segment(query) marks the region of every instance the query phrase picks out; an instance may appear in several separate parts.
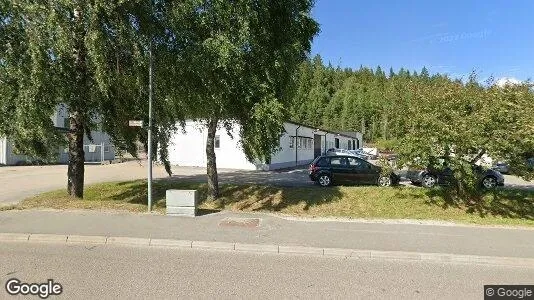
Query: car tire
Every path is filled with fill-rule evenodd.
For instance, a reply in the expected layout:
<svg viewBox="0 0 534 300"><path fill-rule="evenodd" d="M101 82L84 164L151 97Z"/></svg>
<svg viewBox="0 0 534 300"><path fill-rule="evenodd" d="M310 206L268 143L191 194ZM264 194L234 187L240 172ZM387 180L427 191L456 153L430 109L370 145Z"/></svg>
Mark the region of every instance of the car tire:
<svg viewBox="0 0 534 300"><path fill-rule="evenodd" d="M318 177L317 182L320 186L325 187L327 187L331 185L332 183L331 176L327 174L320 174Z"/></svg>
<svg viewBox="0 0 534 300"><path fill-rule="evenodd" d="M433 188L436 184L437 182L436 177L428 174L426 175L424 175L421 182L421 185L426 188Z"/></svg>
<svg viewBox="0 0 534 300"><path fill-rule="evenodd" d="M496 187L497 185L497 180L495 177L491 176L487 176L483 178L482 183L482 187L485 189L492 189Z"/></svg>
<svg viewBox="0 0 534 300"><path fill-rule="evenodd" d="M390 176L380 176L378 179L378 185L382 187L388 187L392 185L392 180Z"/></svg>

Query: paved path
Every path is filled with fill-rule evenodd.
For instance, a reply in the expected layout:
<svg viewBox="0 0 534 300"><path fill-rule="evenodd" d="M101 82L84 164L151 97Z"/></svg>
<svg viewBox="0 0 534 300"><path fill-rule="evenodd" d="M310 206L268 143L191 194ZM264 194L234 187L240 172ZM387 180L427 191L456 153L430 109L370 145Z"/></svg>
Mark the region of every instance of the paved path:
<svg viewBox="0 0 534 300"><path fill-rule="evenodd" d="M194 218L141 214L96 212L92 211L63 211L16 210L0 212L0 233L64 234L70 235L130 237L200 241L214 241L238 243L354 249L432 253L444 253L460 255L470 255L525 258L534 258L534 229L518 229L446 225L428 225L381 223L289 220L266 214L259 214L221 212Z"/></svg>
<svg viewBox="0 0 534 300"><path fill-rule="evenodd" d="M0 283L2 287L9 278L17 278L24 282L45 282L49 278L61 284L64 291L62 296L67 299L175 299L179 298L196 299L286 299L290 298L313 299L319 298L330 299L483 299L483 285L500 283L532 284L534 269L530 268L456 264L446 264L398 261L384 261L356 259L309 257L305 256L238 253L195 250L159 249L140 247L121 247L77 245L2 243L0 247ZM10 299L3 287L0 292L0 298Z"/></svg>

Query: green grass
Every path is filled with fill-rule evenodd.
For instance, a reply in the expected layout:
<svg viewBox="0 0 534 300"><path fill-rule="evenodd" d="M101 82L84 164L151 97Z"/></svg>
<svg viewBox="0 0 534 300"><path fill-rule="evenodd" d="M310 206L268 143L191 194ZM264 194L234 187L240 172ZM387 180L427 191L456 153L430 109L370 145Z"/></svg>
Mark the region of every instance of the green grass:
<svg viewBox="0 0 534 300"><path fill-rule="evenodd" d="M221 198L215 201L206 201L207 184L189 183L164 180L154 182L155 211L161 213L165 212L165 190L170 189L197 189L200 194L201 204L200 208L206 210L263 211L310 217L330 217L402 219L439 220L467 223L503 225L519 225L534 226L534 192L514 190L497 190L484 196L483 201L476 205L457 204L448 198L445 189L427 189L408 187L385 188L365 186L321 188L317 186L303 187L279 187L255 185L221 185ZM44 193L26 200L12 209L44 208L72 209L123 210L137 212L146 212L146 180L106 183L86 186L84 200L77 200L70 197L63 190Z"/></svg>

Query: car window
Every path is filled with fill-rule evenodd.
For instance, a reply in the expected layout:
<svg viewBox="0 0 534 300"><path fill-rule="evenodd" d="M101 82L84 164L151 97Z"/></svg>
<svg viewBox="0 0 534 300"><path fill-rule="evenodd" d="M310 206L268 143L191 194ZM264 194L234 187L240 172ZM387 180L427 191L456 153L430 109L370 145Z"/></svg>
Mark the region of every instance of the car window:
<svg viewBox="0 0 534 300"><path fill-rule="evenodd" d="M361 169L364 162L356 158L348 158L349 166L356 168L357 168Z"/></svg>
<svg viewBox="0 0 534 300"><path fill-rule="evenodd" d="M328 166L329 162L329 160L330 159L322 157L324 158L321 158L314 164L319 167L323 167Z"/></svg>
<svg viewBox="0 0 534 300"><path fill-rule="evenodd" d="M331 158L330 163L331 166L345 166L347 165L347 161L346 158L342 157L333 157L335 158Z"/></svg>
<svg viewBox="0 0 534 300"><path fill-rule="evenodd" d="M363 161L362 160L361 167L360 165L361 169L373 169L373 165L367 162Z"/></svg>

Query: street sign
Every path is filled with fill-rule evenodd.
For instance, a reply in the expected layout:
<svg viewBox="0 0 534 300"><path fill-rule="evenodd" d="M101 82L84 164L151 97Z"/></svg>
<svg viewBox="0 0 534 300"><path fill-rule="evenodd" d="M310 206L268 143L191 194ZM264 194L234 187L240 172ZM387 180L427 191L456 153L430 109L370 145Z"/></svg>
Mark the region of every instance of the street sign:
<svg viewBox="0 0 534 300"><path fill-rule="evenodd" d="M143 121L141 120L130 120L129 122L129 126L132 127L142 127L143 125Z"/></svg>

